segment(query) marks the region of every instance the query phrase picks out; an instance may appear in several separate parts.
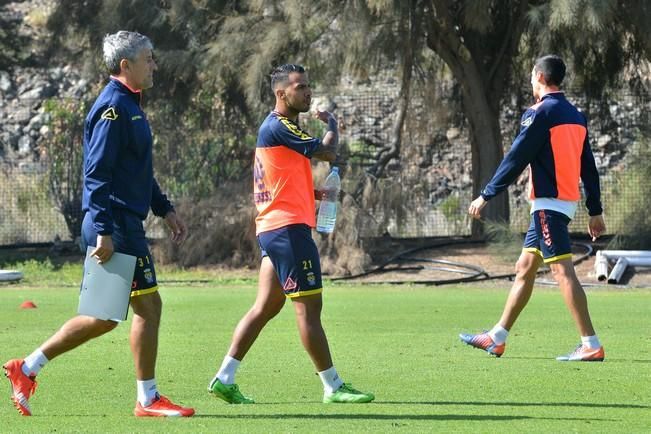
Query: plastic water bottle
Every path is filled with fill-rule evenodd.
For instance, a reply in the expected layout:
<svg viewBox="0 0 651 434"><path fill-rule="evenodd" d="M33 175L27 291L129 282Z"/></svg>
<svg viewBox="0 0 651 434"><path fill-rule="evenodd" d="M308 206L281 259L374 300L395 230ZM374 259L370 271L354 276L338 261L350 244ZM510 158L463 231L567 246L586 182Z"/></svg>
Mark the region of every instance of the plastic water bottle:
<svg viewBox="0 0 651 434"><path fill-rule="evenodd" d="M321 190L323 194L319 208L317 220L317 231L319 232L328 234L333 232L336 220L337 210L337 201L341 187L341 183L339 175L339 168L335 166L327 177Z"/></svg>

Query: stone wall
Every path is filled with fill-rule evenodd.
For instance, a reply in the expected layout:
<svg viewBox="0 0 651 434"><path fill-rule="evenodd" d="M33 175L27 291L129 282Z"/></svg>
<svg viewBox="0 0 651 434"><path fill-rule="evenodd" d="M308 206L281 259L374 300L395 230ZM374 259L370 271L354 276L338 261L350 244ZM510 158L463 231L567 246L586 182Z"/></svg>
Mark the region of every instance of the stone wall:
<svg viewBox="0 0 651 434"><path fill-rule="evenodd" d="M29 162L38 158L38 144L41 137L45 136L49 133L48 122L48 114L44 112L43 102L49 98L70 98L79 99L87 95L90 89L88 81L80 76L79 72L71 65L42 68L29 68L17 67L10 71L0 71L0 117L4 120L0 125L0 159L11 161Z"/></svg>

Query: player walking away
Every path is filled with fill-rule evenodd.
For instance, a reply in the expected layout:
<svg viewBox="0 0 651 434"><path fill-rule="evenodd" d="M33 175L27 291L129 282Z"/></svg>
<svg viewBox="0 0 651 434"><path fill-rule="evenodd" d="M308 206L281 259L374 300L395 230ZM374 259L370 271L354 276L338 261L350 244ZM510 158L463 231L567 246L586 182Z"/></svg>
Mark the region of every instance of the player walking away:
<svg viewBox="0 0 651 434"><path fill-rule="evenodd" d="M252 307L243 317L235 329L230 348L219 370L208 386L209 391L226 402L236 404L254 403L253 399L243 396L235 382L236 370L265 325L280 312L287 298L292 300L302 343L310 356L323 383L325 403L360 403L373 401L374 394L360 392L342 381L333 365L327 339L321 323L322 295L322 283L319 254L311 234L311 228L315 227L315 203L310 158L328 161L335 160L338 141L337 121L331 113L317 111L314 115L328 126L323 140L311 137L297 125L299 113L308 111L311 103L311 90L303 66L288 64L276 68L271 75L271 85L276 100L274 110L266 117L259 130L256 147L254 169L254 199L258 212L256 220L256 232L262 256L257 297Z"/></svg>
<svg viewBox="0 0 651 434"><path fill-rule="evenodd" d="M538 58L532 71L531 82L536 103L525 112L521 119L521 130L491 180L469 207L469 215L480 219L480 212L490 199L504 190L515 181L528 164L530 169L531 224L526 235L522 252L516 264L516 277L499 322L489 332L478 334L460 334L461 341L499 357L504 353L508 334L532 294L536 273L542 263L548 263L581 335L581 344L567 355L556 357L560 361L604 361L605 353L592 325L585 293L576 276L572 261L568 224L574 216L580 196L579 189L579 177L583 182L589 216L588 232L594 241L605 231L600 194L599 178L588 138L586 118L565 97L559 88L567 70L562 59L554 54Z"/></svg>
<svg viewBox="0 0 651 434"><path fill-rule="evenodd" d="M174 404L158 393L155 376L155 368L162 303L159 295L154 266L148 247L142 223L151 208L154 214L164 218L172 233L172 239L180 243L186 236L186 226L176 215L172 206L160 189L153 176L152 161L152 136L147 119L140 106L141 91L153 86L153 72L157 67L152 56L152 43L147 37L134 32L121 31L104 37L102 54L112 77L92 107L85 121L84 150L83 210L85 214L82 226L82 241L95 249L90 254L100 263L108 262L114 251L137 256L130 301L133 312L130 340L135 366L137 382L137 402L133 413L137 416L192 416L195 410ZM32 413L28 401L36 389L35 378L48 361L114 329L120 320L102 320L88 316L78 315L68 321L51 337L26 358L10 360L3 366L12 386L12 399L21 414L28 416Z"/></svg>

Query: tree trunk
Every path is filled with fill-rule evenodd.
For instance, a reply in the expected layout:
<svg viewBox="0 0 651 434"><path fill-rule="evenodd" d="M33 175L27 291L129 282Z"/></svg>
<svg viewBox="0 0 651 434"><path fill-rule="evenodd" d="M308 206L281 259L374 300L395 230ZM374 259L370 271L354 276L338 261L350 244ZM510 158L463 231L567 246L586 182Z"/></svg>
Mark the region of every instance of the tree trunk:
<svg viewBox="0 0 651 434"><path fill-rule="evenodd" d="M517 54L518 45L525 25L529 1L494 2L493 17L500 18L499 22L494 23L496 31L484 34L469 30L464 33L464 24L458 21L459 3L448 0L432 0L425 10L427 34L426 38L427 46L439 55L451 69L454 76L462 86L464 113L469 123L472 154L473 199L478 196L481 189L490 179L503 157L503 152L499 120L499 105L513 57ZM508 193L504 192L491 200L482 214L484 220L509 221L509 208ZM473 221L471 231L473 238L481 238L483 234L483 225L477 221ZM491 14L491 8L487 8L486 12Z"/></svg>
<svg viewBox="0 0 651 434"><path fill-rule="evenodd" d="M398 106L395 120L391 131L392 135L392 139L389 145L378 152L376 156L376 163L367 172L376 178L381 178L388 163L392 160L399 157L402 145L403 130L409 106L410 91L413 63L410 55L404 59L400 92L398 99Z"/></svg>
<svg viewBox="0 0 651 434"><path fill-rule="evenodd" d="M484 93L475 87L472 82L463 83L464 111L468 120L470 132L472 167L472 199L478 196L481 190L492 177L503 156L502 140L499 124L499 111L490 106ZM508 193L506 191L491 199L482 213L483 220L500 221L508 222L510 215ZM475 239L483 238L483 224L479 221L473 220L471 228L471 236Z"/></svg>

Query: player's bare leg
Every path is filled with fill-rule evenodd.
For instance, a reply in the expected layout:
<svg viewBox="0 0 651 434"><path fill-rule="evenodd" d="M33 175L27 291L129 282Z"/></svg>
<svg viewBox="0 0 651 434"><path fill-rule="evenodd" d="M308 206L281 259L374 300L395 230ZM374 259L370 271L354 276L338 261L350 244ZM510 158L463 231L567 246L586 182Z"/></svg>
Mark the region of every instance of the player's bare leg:
<svg viewBox="0 0 651 434"><path fill-rule="evenodd" d="M499 322L489 331L477 334L469 334L463 333L459 335L460 339L465 343L471 346L485 351L497 357L501 357L505 350L505 344L509 331L512 327L530 299L534 286L537 271L543 261L541 257L535 253L523 250L516 264L516 274L514 282L508 296Z"/></svg>
<svg viewBox="0 0 651 434"><path fill-rule="evenodd" d="M247 353L267 323L278 314L284 305L286 298L270 259L266 256L262 259L259 276L258 292L254 304L239 322L235 329L229 350L219 370L209 384L208 390L217 397L231 404L252 404L254 400L243 395L235 381L235 375L240 363Z"/></svg>
<svg viewBox="0 0 651 434"><path fill-rule="evenodd" d="M581 336L581 343L573 351L568 354L557 357L558 361L603 361L605 357L604 349L596 335L589 313L587 299L586 295L576 275L573 263L569 258L550 264L553 276L559 285L564 298L565 303L574 319Z"/></svg>
<svg viewBox="0 0 651 434"><path fill-rule="evenodd" d="M592 324L588 309L587 298L583 289L576 275L572 261L569 258L550 264L551 271L554 278L559 285L566 304L574 319L581 336L590 336L596 334Z"/></svg>
<svg viewBox="0 0 651 434"><path fill-rule="evenodd" d="M258 291L255 302L251 308L239 322L234 332L231 345L228 352L229 356L241 361L249 350L266 324L279 313L284 305L286 299L270 259L265 256L262 260L259 275Z"/></svg>
<svg viewBox="0 0 651 434"><path fill-rule="evenodd" d="M532 252L522 251L521 255L516 263L516 276L504 307L502 315L498 323L507 330L510 330L530 299L534 286L537 271L543 261L540 256Z"/></svg>
<svg viewBox="0 0 651 434"><path fill-rule="evenodd" d="M364 393L343 382L333 365L327 338L321 322L322 300L322 293L294 298L292 300L296 315L296 319L302 343L312 360L324 387L323 403L365 403L373 401L375 397L372 393Z"/></svg>
<svg viewBox="0 0 651 434"><path fill-rule="evenodd" d="M158 291L152 293L138 296L132 298L130 303L133 310L132 324L130 334L130 342L131 350L133 355L137 380L146 380L155 378L155 368L157 356L159 326L162 310L162 301Z"/></svg>
<svg viewBox="0 0 651 434"><path fill-rule="evenodd" d="M318 372L327 370L333 366L332 360L326 335L321 322L322 298L322 293L300 297L292 299L296 315L296 319L302 343L304 347L310 356Z"/></svg>
<svg viewBox="0 0 651 434"><path fill-rule="evenodd" d="M133 356L137 380L138 398L134 411L134 415L140 417L154 417L175 416L188 417L194 415L194 409L177 405L158 392L155 376L155 369L157 357L159 328L162 311L162 301L159 293L156 291L152 293L132 297L130 302L133 312L132 324L130 334L130 345Z"/></svg>
<svg viewBox="0 0 651 434"><path fill-rule="evenodd" d="M101 320L91 317L82 315L78 315L69 320L52 336L40 347L44 355L50 360L62 354L75 348L92 339L100 336L112 330L117 326L118 322Z"/></svg>
<svg viewBox="0 0 651 434"><path fill-rule="evenodd" d="M51 360L59 355L71 350L93 338L97 337L114 329L118 323L111 321L104 321L85 316L76 316L68 321L51 337L40 347L24 359L12 359L3 364L4 373L11 383L12 391L11 398L19 412L25 416L31 416L32 412L28 401L35 392L37 386L36 377L42 368Z"/></svg>

